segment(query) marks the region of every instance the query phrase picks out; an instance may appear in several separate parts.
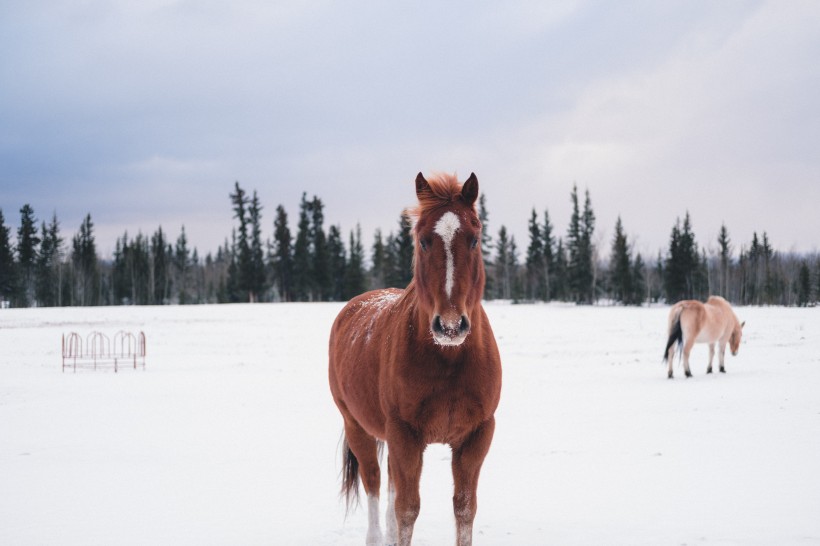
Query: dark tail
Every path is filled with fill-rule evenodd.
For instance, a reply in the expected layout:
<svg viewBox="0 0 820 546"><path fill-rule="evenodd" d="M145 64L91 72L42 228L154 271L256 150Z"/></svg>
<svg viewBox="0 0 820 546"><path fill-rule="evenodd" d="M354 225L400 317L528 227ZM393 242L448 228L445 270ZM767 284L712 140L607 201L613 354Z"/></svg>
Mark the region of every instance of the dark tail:
<svg viewBox="0 0 820 546"><path fill-rule="evenodd" d="M680 314L678 314L674 321L672 325L671 330L665 350L663 356L663 362L667 361L669 350L675 343L679 343L679 347L682 347L682 330L680 322Z"/></svg>
<svg viewBox="0 0 820 546"><path fill-rule="evenodd" d="M342 443L342 468L341 472L342 478L341 494L345 499L347 512L349 512L352 506L354 509L359 503L359 462L349 446L345 436L343 436Z"/></svg>

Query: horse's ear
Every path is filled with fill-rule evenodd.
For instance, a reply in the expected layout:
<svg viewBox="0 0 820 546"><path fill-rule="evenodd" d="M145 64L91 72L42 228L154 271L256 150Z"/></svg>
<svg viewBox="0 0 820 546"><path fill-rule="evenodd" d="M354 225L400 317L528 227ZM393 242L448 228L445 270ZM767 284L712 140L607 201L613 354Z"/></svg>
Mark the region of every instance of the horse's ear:
<svg viewBox="0 0 820 546"><path fill-rule="evenodd" d="M742 330L745 325L745 321L743 321L740 326L741 328Z"/></svg>
<svg viewBox="0 0 820 546"><path fill-rule="evenodd" d="M421 200L422 195L430 190L429 184L420 171L415 179L417 197Z"/></svg>
<svg viewBox="0 0 820 546"><path fill-rule="evenodd" d="M461 192L462 198L466 204L472 206L475 202L478 196L478 181L475 174L471 173L470 177L465 182L462 187Z"/></svg>

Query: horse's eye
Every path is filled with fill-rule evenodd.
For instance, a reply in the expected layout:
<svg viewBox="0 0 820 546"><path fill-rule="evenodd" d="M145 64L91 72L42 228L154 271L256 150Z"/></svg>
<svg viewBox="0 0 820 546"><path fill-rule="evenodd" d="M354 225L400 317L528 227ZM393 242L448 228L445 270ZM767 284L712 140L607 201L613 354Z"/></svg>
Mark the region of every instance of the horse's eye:
<svg viewBox="0 0 820 546"><path fill-rule="evenodd" d="M425 239L420 239L419 241L421 249L426 252L428 250L429 244L427 240Z"/></svg>
<svg viewBox="0 0 820 546"><path fill-rule="evenodd" d="M475 249L476 248L478 243L478 239L473 237L470 243L470 247L471 249Z"/></svg>

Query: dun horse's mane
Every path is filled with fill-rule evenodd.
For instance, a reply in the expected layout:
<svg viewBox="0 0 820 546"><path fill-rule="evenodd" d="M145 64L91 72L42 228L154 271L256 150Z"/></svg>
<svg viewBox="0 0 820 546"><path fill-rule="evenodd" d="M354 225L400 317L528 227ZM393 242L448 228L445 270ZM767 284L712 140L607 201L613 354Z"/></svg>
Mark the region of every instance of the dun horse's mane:
<svg viewBox="0 0 820 546"><path fill-rule="evenodd" d="M419 202L417 206L405 208L405 213L409 218L414 227L421 215L422 214L451 203L461 195L461 186L455 174L437 173L432 176L428 177L427 180L430 190L419 196Z"/></svg>

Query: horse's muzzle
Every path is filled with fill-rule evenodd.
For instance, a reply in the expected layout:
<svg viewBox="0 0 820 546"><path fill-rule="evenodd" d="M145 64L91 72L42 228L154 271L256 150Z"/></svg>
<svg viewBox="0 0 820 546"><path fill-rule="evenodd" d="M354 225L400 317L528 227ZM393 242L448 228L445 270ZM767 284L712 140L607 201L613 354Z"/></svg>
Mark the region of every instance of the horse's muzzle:
<svg viewBox="0 0 820 546"><path fill-rule="evenodd" d="M470 331L470 321L466 315L462 315L454 320L450 320L442 319L441 315L435 315L431 324L431 329L434 340L437 344L445 346L457 346L463 343Z"/></svg>

